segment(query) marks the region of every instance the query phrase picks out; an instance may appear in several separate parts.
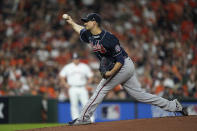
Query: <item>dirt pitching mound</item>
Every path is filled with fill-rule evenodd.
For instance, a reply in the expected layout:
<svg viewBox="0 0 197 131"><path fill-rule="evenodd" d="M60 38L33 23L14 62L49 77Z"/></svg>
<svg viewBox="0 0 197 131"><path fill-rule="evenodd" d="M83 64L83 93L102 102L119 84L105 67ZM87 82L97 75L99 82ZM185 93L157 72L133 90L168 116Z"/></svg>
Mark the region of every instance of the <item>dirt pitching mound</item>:
<svg viewBox="0 0 197 131"><path fill-rule="evenodd" d="M197 116L187 116L183 117L166 117L158 118L146 119L126 120L110 122L100 122L88 125L72 126L65 125L56 127L52 127L40 128L28 130L22 130L25 131L197 131Z"/></svg>

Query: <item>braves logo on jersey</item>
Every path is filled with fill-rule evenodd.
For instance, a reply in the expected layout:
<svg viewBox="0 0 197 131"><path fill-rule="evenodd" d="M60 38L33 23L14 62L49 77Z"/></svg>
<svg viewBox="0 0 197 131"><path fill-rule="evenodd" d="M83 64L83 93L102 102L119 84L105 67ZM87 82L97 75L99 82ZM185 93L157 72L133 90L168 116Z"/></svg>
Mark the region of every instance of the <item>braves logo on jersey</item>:
<svg viewBox="0 0 197 131"><path fill-rule="evenodd" d="M93 52L99 52L103 54L107 52L106 50L100 42L101 41L97 40L94 45L94 42L90 42L91 46L92 46Z"/></svg>

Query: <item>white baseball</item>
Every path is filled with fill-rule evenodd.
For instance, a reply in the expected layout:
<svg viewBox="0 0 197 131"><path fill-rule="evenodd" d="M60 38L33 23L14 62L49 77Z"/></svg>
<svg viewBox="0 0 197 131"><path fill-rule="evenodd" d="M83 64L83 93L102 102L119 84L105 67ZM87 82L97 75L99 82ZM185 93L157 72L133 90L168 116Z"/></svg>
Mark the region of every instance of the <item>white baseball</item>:
<svg viewBox="0 0 197 131"><path fill-rule="evenodd" d="M64 14L61 16L65 19L68 19L69 15L68 17L68 14Z"/></svg>

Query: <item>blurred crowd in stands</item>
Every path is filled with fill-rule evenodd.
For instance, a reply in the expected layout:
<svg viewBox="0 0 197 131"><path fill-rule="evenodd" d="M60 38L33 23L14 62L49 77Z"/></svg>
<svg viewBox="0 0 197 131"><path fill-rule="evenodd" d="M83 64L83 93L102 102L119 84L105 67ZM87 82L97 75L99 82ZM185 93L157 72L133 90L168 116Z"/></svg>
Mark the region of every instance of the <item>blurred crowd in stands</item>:
<svg viewBox="0 0 197 131"><path fill-rule="evenodd" d="M197 1L193 0L101 0L1 0L0 3L0 96L27 95L42 95L48 98L57 98L61 100L68 99L67 90L59 84L58 73L63 66L71 61L72 52L78 52L82 58L81 61L90 65L94 73L94 81L88 88L90 92L95 89L101 77L98 71L99 64L95 57L91 54L91 50L88 45L80 41L79 37L67 23L61 17L64 12L70 14L77 23L82 24L80 18L91 12L97 12L103 17L102 24L103 28L113 33L119 38L120 42L135 63L139 80L143 89L154 94L168 98L172 98L176 97L183 98L197 98ZM128 96L120 84L107 95L106 99L126 99Z"/></svg>

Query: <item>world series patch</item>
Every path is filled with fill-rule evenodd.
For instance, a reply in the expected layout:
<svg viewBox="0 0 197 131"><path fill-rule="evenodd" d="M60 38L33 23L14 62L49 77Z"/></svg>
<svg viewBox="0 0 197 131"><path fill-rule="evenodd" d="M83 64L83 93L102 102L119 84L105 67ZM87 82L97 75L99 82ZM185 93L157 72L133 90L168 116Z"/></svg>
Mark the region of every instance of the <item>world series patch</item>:
<svg viewBox="0 0 197 131"><path fill-rule="evenodd" d="M121 49L119 45L116 45L115 47L115 51L118 52L120 52Z"/></svg>

